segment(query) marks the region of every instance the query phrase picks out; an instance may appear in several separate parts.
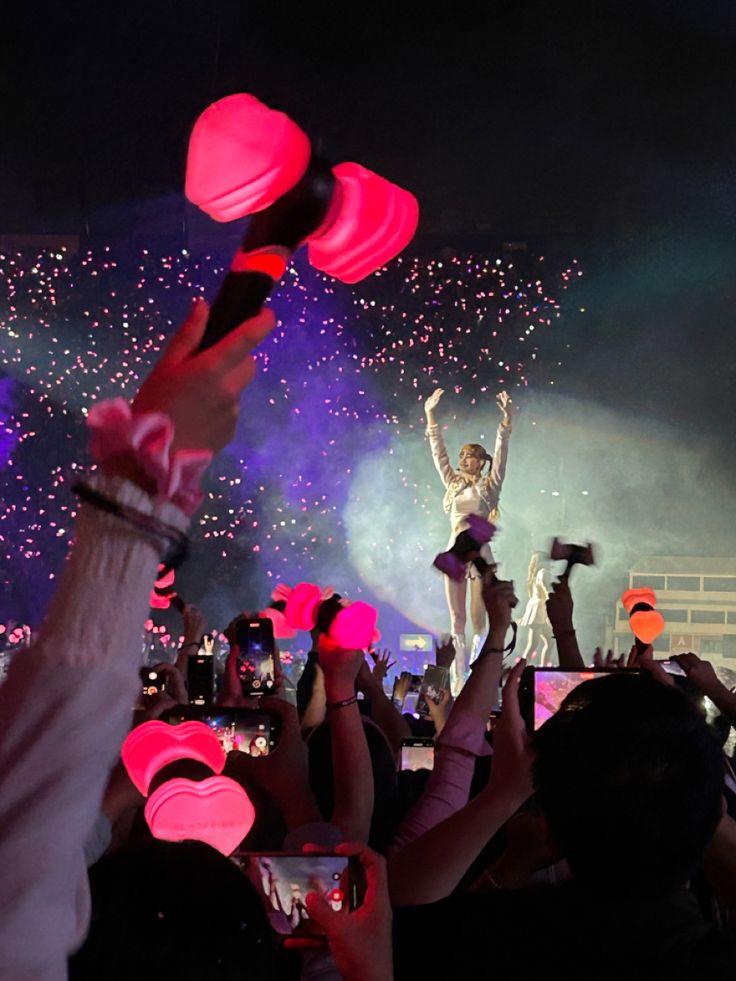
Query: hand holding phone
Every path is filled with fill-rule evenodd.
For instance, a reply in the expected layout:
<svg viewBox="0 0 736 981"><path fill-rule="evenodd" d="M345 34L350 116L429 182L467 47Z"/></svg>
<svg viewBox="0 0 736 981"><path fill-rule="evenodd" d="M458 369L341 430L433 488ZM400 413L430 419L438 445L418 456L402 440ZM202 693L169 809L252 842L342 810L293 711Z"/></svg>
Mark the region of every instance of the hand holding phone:
<svg viewBox="0 0 736 981"><path fill-rule="evenodd" d="M440 703L441 692L449 689L449 669L433 665L427 665L420 687L420 696L417 703L417 711L421 718L431 715L427 701L432 700L436 706Z"/></svg>
<svg viewBox="0 0 736 981"><path fill-rule="evenodd" d="M309 914L306 901L307 895L316 894L333 913L354 911L361 903L365 890L361 864L357 859L329 851L310 853L236 853L236 859L258 890L272 927L281 939L325 936L324 932Z"/></svg>
<svg viewBox="0 0 736 981"><path fill-rule="evenodd" d="M316 894L307 896L307 911L326 936L339 973L344 977L354 977L363 965L370 964L374 977L387 978L392 976L392 918L388 890L385 860L364 845L345 843L336 847L335 853L358 860L365 887L360 902L360 912L336 912L324 898Z"/></svg>
<svg viewBox="0 0 736 981"><path fill-rule="evenodd" d="M212 704L215 683L214 676L214 655L200 652L189 656L187 660L187 685L190 704L203 706Z"/></svg>

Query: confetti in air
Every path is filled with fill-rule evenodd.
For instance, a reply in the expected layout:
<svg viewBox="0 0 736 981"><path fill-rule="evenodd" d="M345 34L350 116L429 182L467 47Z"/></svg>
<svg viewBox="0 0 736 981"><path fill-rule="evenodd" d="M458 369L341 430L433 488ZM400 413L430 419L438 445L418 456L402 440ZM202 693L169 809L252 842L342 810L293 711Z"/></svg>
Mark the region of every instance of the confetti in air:
<svg viewBox="0 0 736 981"><path fill-rule="evenodd" d="M561 314L561 296L582 273L575 259L562 269L543 259L512 253L503 257L466 254L432 259L403 257L356 286L348 289L300 263L290 269L271 300L280 323L258 354L259 376L244 402L238 436L207 477L205 505L194 521L195 556L181 573L184 586L212 595L216 588L260 608L276 581L325 580L340 586L350 574L356 594L362 586L349 562L344 511L360 459L395 445L405 436L419 437L423 429L422 402L438 384L470 406L504 388L512 391L555 381L543 360L543 343ZM93 401L118 395L132 396L197 294L213 298L229 261L225 256L162 255L150 249L131 257L118 256L109 248L72 254L62 249L36 254L0 251L0 549L4 588L0 620L37 624L66 553L76 508L68 486L78 468L88 467L84 414ZM425 506L437 507L437 487L418 491ZM396 480L408 483L398 464Z"/></svg>

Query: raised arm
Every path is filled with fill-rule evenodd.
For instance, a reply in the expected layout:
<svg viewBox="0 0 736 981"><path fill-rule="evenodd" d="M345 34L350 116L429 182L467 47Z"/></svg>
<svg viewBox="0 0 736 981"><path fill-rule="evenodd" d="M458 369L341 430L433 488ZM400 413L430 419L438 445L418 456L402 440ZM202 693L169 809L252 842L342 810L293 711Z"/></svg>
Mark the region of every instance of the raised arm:
<svg viewBox="0 0 736 981"><path fill-rule="evenodd" d="M560 667L576 670L583 669L585 664L578 645L573 620L573 601L569 585L569 573L564 573L551 588L546 603L547 612L557 645L559 663Z"/></svg>
<svg viewBox="0 0 736 981"><path fill-rule="evenodd" d="M345 840L367 842L374 807L374 789L371 758L355 691L355 683L358 671L364 659L361 651L347 651L340 648L326 635L322 633L318 646L320 665L324 671L327 717L331 732L334 790L334 808L331 820L341 831Z"/></svg>
<svg viewBox="0 0 736 981"><path fill-rule="evenodd" d="M438 424L434 415L434 411L444 393L442 389L437 388L425 402L425 413L427 421L426 433L428 437L434 465L445 487L447 487L455 476L455 472L450 463L446 447Z"/></svg>
<svg viewBox="0 0 736 981"><path fill-rule="evenodd" d="M438 740L435 766L424 793L405 818L395 838L393 849L396 854L416 840L421 850L421 836L464 806L467 802L474 771L476 757L490 754L490 749L485 740L486 724L498 699L505 639L511 620L511 612L517 601L513 589L513 583L499 581L490 576L484 584L483 596L490 622L490 631L482 653L474 662L470 676L453 706L447 724Z"/></svg>
<svg viewBox="0 0 736 981"><path fill-rule="evenodd" d="M512 419L514 408L510 396L504 391L497 395L497 405L503 415L497 431L492 463L490 472L487 479L489 484L499 493L505 476L508 453L508 443L512 428Z"/></svg>
<svg viewBox="0 0 736 981"><path fill-rule="evenodd" d="M490 780L486 787L464 807L430 830L390 859L389 866L389 883L392 902L395 906L431 903L446 897L454 890L467 870L486 844L532 793L531 758L525 724L518 705L518 684L526 662L521 661L511 670L504 689L502 716L494 734L494 757Z"/></svg>
<svg viewBox="0 0 736 981"><path fill-rule="evenodd" d="M130 409L120 400L98 407L97 450L101 430L111 434L111 415L129 426L168 424L174 442L154 475L133 449L125 451L125 434L118 426L119 452L114 458L101 452L102 472L89 482L97 496L125 509L129 521L89 502L80 506L74 544L36 645L14 660L0 694L0 868L0 978L66 978L66 956L83 939L90 913L83 847L99 813L104 787L130 720L140 660L140 635L165 538L160 531L184 530L197 503L196 480L192 471L186 501L171 503L184 494L183 483L169 495L174 470L184 463L177 450L201 461L228 443L234 433L240 391L254 375L249 352L271 329L274 319L269 312L242 326L207 352L196 353L207 322L207 306L199 303L172 342ZM105 711L100 713L100 689L105 686Z"/></svg>

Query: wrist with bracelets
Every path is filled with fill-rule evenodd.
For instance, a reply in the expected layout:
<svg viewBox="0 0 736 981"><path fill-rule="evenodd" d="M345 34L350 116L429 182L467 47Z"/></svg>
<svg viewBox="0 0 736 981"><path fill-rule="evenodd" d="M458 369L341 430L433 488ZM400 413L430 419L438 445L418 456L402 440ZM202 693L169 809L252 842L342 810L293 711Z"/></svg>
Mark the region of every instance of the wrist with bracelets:
<svg viewBox="0 0 736 981"><path fill-rule="evenodd" d="M145 514L131 507L106 496L83 482L79 482L72 487L73 492L83 501L100 510L108 513L144 533L157 542L162 555L162 562L167 569L176 568L186 557L189 545L188 536L177 528L158 519L152 515Z"/></svg>

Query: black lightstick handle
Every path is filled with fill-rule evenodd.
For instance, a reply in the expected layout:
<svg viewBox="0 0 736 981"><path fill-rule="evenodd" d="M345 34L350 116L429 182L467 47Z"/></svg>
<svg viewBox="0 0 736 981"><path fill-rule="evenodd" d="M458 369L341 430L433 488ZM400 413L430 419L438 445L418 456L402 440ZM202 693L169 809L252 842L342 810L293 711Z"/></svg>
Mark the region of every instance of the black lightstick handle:
<svg viewBox="0 0 736 981"><path fill-rule="evenodd" d="M200 351L215 344L241 323L257 315L296 249L324 223L338 184L328 162L313 156L305 173L296 185L270 206L252 217L242 244L212 306ZM254 257L267 255L273 248L273 265L279 271L245 268L249 265L258 265Z"/></svg>

